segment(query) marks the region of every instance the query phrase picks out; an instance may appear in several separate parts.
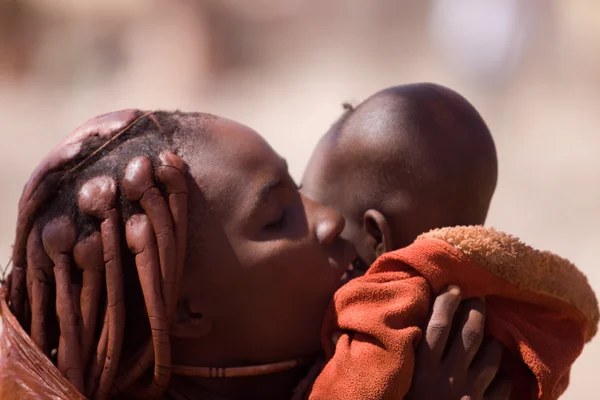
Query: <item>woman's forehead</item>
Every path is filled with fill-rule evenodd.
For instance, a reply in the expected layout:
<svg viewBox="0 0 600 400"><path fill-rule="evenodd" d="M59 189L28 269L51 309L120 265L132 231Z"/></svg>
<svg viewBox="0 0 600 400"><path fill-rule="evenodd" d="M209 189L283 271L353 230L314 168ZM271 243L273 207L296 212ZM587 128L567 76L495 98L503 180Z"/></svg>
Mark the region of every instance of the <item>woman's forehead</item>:
<svg viewBox="0 0 600 400"><path fill-rule="evenodd" d="M217 117L202 125L201 128L181 129L178 136L182 153L189 164L212 162L217 162L235 164L237 159L241 162L246 162L255 158L266 157L276 157L277 155L260 135L250 128L237 122L223 118Z"/></svg>
<svg viewBox="0 0 600 400"><path fill-rule="evenodd" d="M203 190L209 199L221 202L230 199L239 205L249 196L253 196L253 188L261 186L286 172L285 162L268 144L261 136L251 129L234 121L223 119L211 121L210 131L211 139L207 147L193 151L185 156L191 176Z"/></svg>

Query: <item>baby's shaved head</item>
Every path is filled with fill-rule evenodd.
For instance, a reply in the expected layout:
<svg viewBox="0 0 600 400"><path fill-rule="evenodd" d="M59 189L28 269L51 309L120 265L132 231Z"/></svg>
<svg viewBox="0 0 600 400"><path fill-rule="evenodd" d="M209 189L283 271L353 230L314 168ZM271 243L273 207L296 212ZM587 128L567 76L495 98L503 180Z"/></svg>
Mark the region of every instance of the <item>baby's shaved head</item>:
<svg viewBox="0 0 600 400"><path fill-rule="evenodd" d="M365 211L375 209L382 213L389 222L394 249L410 244L419 234L434 228L445 226L483 224L497 181L497 159L494 143L486 124L473 106L459 94L443 86L427 83L420 83L393 87L378 92L355 108L348 108L322 139L315 150L304 175L303 182L306 193L320 202L340 209L347 219L349 230L361 230Z"/></svg>

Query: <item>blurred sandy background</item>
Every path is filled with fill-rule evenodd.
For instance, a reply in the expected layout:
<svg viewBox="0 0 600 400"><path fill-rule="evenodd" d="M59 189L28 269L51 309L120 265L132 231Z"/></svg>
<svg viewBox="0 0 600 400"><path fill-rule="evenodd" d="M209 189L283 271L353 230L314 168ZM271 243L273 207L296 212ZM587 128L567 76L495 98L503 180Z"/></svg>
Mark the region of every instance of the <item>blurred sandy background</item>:
<svg viewBox="0 0 600 400"><path fill-rule="evenodd" d="M289 162L294 177L299 178L314 144L339 114L342 101L359 101L385 86L418 81L433 81L456 89L476 105L491 128L497 144L500 163L499 182L488 223L517 235L535 246L553 250L573 260L586 274L600 293L600 274L597 255L600 245L600 2L593 0L561 1L539 0L442 0L416 1L384 0L105 0L101 1L59 0L0 0L0 181L3 192L0 198L0 260L7 261L13 239L16 207L21 188L39 159L64 135L96 114L127 107L196 110L216 113L243 122L259 131ZM575 365L566 399L594 399L600 396L600 381L597 369L600 357L600 339L594 341Z"/></svg>

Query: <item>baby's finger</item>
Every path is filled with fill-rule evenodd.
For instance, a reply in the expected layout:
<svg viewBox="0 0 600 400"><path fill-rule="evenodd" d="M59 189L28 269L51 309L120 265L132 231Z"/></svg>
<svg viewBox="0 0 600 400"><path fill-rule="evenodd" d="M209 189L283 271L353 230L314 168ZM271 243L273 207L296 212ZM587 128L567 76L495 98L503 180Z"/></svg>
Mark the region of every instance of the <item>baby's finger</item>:
<svg viewBox="0 0 600 400"><path fill-rule="evenodd" d="M443 355L452 326L454 315L460 303L460 290L458 286L450 285L445 292L437 296L434 303L431 316L427 325L424 338L417 354L419 365L431 365L431 363L439 362Z"/></svg>
<svg viewBox="0 0 600 400"><path fill-rule="evenodd" d="M498 373L502 359L502 345L497 341L493 339L486 343L485 343L475 358L470 368L469 379L473 384L472 393L474 398L481 398L488 388Z"/></svg>
<svg viewBox="0 0 600 400"><path fill-rule="evenodd" d="M498 374L486 391L483 397L484 400L509 400L511 396L513 385L511 381L507 376L502 374Z"/></svg>
<svg viewBox="0 0 600 400"><path fill-rule="evenodd" d="M460 333L454 339L447 357L446 362L450 363L453 365L468 367L477 353L482 342L484 334L485 314L485 305L482 299L472 299L464 302L463 321Z"/></svg>

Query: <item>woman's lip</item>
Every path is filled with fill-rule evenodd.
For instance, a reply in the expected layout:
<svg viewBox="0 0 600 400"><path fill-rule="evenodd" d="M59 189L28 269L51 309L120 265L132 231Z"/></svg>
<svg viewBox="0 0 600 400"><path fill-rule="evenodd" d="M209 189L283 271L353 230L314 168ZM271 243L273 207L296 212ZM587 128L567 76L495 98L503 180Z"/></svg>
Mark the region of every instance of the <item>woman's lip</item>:
<svg viewBox="0 0 600 400"><path fill-rule="evenodd" d="M358 277L365 275L365 271L358 270L354 268L352 264L351 263L349 267L343 274L340 279L341 284L343 285L347 283L351 280Z"/></svg>
<svg viewBox="0 0 600 400"><path fill-rule="evenodd" d="M348 241L345 249L344 250L344 265L348 266L347 270L349 268L352 266L352 262L357 258L357 251L355 247L352 243Z"/></svg>
<svg viewBox="0 0 600 400"><path fill-rule="evenodd" d="M334 273L338 280L343 278L342 277L352 266L353 261L357 256L357 251L354 245L349 241L340 238L340 241L335 244L335 249L332 249L335 254L330 254L329 259L329 264L331 268L335 271Z"/></svg>
<svg viewBox="0 0 600 400"><path fill-rule="evenodd" d="M353 277L353 262L357 257L357 252L355 246L351 242L347 241L344 249L343 262L340 267L344 268L340 272L342 273L340 277L340 281L344 283L349 280Z"/></svg>

